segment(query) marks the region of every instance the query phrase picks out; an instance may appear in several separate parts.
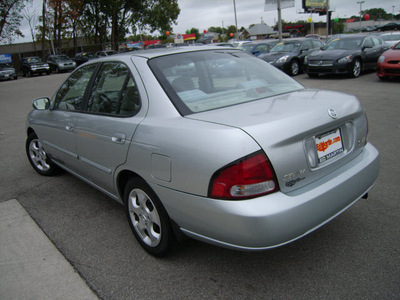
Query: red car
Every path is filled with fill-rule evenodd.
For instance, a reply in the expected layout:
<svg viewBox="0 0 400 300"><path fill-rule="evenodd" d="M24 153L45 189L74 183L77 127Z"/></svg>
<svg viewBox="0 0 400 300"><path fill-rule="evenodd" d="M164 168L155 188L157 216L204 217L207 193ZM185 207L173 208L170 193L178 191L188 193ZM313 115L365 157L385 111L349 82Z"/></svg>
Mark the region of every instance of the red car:
<svg viewBox="0 0 400 300"><path fill-rule="evenodd" d="M379 57L377 67L377 74L379 78L383 80L391 76L399 76L400 78L400 42L396 44L395 44L392 48L386 51Z"/></svg>

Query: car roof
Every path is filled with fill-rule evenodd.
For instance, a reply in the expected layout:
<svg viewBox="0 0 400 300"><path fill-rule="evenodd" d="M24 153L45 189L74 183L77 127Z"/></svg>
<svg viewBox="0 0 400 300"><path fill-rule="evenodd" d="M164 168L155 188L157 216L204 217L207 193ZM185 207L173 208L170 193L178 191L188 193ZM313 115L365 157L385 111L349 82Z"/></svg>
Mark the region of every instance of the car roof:
<svg viewBox="0 0 400 300"><path fill-rule="evenodd" d="M230 47L212 46L205 45L205 46L180 47L166 48L160 48L141 50L136 51L132 52L127 52L118 54L118 56L126 56L133 57L131 56L143 57L149 59L156 57L170 55L172 54L185 53L204 51L215 50L220 51L224 51L228 50L229 52L234 51L242 52L242 50Z"/></svg>

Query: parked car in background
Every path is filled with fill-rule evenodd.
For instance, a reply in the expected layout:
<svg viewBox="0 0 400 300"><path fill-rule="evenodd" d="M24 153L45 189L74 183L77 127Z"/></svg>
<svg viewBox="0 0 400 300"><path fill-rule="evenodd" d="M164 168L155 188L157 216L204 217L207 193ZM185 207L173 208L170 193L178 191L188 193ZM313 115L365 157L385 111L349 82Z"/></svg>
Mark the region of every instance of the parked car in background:
<svg viewBox="0 0 400 300"><path fill-rule="evenodd" d="M0 80L6 80L15 79L19 79L15 70L11 65L4 63L0 63Z"/></svg>
<svg viewBox="0 0 400 300"><path fill-rule="evenodd" d="M298 239L323 225L344 211L367 193L376 180L379 170L379 152L367 141L368 128L366 114L360 102L353 96L331 91L309 90L269 64L240 50L209 46L194 46L128 53L97 59L79 67L61 85L52 98L40 98L33 101L34 110L27 117L26 154L33 168L41 175L50 176L61 168L77 176L124 205L131 229L138 242L148 253L158 256L165 255L175 241L175 236L185 235L217 245L241 250L258 251L280 246ZM226 78L214 76L212 66L233 64L238 71Z"/></svg>
<svg viewBox="0 0 400 300"><path fill-rule="evenodd" d="M232 43L224 42L220 42L218 43L214 43L211 45L215 46L228 47L235 47Z"/></svg>
<svg viewBox="0 0 400 300"><path fill-rule="evenodd" d="M48 75L51 73L50 68L48 64L42 61L43 60L39 57L27 57L22 59L21 67L21 71L24 77L26 76L30 77L34 75L35 74L40 74L38 75L44 74L44 73Z"/></svg>
<svg viewBox="0 0 400 300"><path fill-rule="evenodd" d="M102 50L104 51L100 51L96 52L96 56L98 57L102 57L111 55L118 54L118 52L114 50Z"/></svg>
<svg viewBox="0 0 400 300"><path fill-rule="evenodd" d="M303 38L297 39L288 39L278 43L269 51L269 53L262 54L258 57L265 61L282 70L291 76L295 76L302 72L303 68L304 58L308 55L321 48L324 44L323 42L317 39Z"/></svg>
<svg viewBox="0 0 400 300"><path fill-rule="evenodd" d="M233 47L238 47L244 44L253 43L252 41L231 41L233 42L229 41L235 46Z"/></svg>
<svg viewBox="0 0 400 300"><path fill-rule="evenodd" d="M380 38L385 41L388 45L393 46L399 42L400 42L400 32L393 32L389 33L385 33L380 35Z"/></svg>
<svg viewBox="0 0 400 300"><path fill-rule="evenodd" d="M379 79L384 80L388 78L389 77L395 76L396 77L400 77L400 42L399 42L390 49L386 51L379 57L377 65L377 74L379 78Z"/></svg>
<svg viewBox="0 0 400 300"><path fill-rule="evenodd" d="M377 36L361 35L348 35L335 38L328 43L320 50L308 55L305 61L305 72L311 77L317 77L318 75L331 74L347 75L350 77L357 77L364 71L374 69L376 68L377 61L380 55L390 47L384 41Z"/></svg>
<svg viewBox="0 0 400 300"><path fill-rule="evenodd" d="M271 40L269 41L260 42L254 43L246 43L239 46L237 46L237 48L253 55L258 56L262 54L267 53L280 41L276 40Z"/></svg>
<svg viewBox="0 0 400 300"><path fill-rule="evenodd" d="M97 58L95 54L91 52L80 52L82 53L77 53L73 59L76 62L77 66L78 66L89 61Z"/></svg>
<svg viewBox="0 0 400 300"><path fill-rule="evenodd" d="M400 30L400 23L396 22L392 22L382 25L376 27L375 30L380 31L387 31L396 30Z"/></svg>
<svg viewBox="0 0 400 300"><path fill-rule="evenodd" d="M50 55L47 59L47 63L50 67L50 70L55 72L58 73L75 70L76 66L77 66L75 61L74 61L66 55Z"/></svg>

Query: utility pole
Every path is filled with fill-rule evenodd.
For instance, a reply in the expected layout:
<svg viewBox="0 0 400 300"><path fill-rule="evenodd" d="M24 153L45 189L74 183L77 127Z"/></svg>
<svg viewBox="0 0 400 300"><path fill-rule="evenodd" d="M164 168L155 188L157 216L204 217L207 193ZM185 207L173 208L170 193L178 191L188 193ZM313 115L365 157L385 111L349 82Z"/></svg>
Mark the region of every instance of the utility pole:
<svg viewBox="0 0 400 300"><path fill-rule="evenodd" d="M279 0L277 2L278 19L278 24L279 38L279 42L283 41L282 40L282 29L281 12L281 1Z"/></svg>
<svg viewBox="0 0 400 300"><path fill-rule="evenodd" d="M357 4L360 4L360 13L359 11L360 17L359 28L361 32L362 13L362 4L366 2L364 1L358 1Z"/></svg>
<svg viewBox="0 0 400 300"><path fill-rule="evenodd" d="M329 0L327 0L326 3L326 35L327 39L329 35L330 19L330 15L329 11L330 7Z"/></svg>
<svg viewBox="0 0 400 300"><path fill-rule="evenodd" d="M235 19L236 33L236 37L237 41L239 39L238 28L237 21L236 6L235 0L233 0L234 8Z"/></svg>

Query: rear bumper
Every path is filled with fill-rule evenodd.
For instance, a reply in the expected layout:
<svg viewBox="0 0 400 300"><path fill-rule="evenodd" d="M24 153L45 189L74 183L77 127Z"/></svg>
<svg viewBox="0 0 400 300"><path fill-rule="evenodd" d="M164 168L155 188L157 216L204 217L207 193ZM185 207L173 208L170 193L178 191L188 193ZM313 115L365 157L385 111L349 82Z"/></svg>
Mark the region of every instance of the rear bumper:
<svg viewBox="0 0 400 300"><path fill-rule="evenodd" d="M353 160L338 170L319 180L288 194L284 194L280 192L254 199L239 201L225 201L190 195L157 186L152 186L164 204L170 216L188 236L213 244L225 247L251 251L263 250L283 245L299 238L311 232L328 222L351 206L371 188L377 178L379 171L379 153L371 144L367 144L364 150Z"/></svg>

